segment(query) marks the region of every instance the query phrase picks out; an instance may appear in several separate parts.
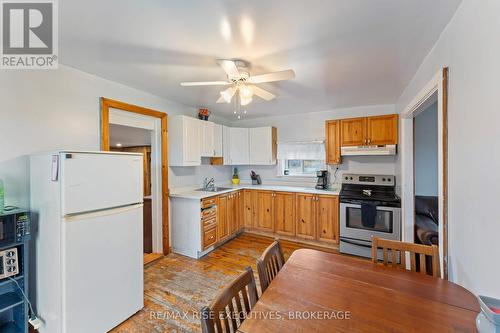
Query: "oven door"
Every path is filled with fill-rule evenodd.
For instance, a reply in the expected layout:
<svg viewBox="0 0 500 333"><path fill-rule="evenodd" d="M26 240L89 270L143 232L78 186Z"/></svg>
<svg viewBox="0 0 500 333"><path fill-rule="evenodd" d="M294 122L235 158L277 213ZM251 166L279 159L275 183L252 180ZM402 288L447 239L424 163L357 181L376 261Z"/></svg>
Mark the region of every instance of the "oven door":
<svg viewBox="0 0 500 333"><path fill-rule="evenodd" d="M370 241L373 236L379 237L384 239L397 240L401 240L401 209L397 207L388 207L378 206L373 226L367 226L363 224L361 205L359 204L347 203L340 203L340 219L341 225L340 236L346 238L359 240Z"/></svg>

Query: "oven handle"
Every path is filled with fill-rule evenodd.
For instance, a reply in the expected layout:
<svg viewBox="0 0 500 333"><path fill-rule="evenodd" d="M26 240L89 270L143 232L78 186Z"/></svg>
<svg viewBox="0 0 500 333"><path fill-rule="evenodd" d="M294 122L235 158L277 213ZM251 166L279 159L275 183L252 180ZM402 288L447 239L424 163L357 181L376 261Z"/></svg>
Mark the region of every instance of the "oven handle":
<svg viewBox="0 0 500 333"><path fill-rule="evenodd" d="M371 247L373 246L360 243L357 243L357 242L344 239L341 239L341 242L345 242L345 243L353 245L360 246L368 248L373 248Z"/></svg>

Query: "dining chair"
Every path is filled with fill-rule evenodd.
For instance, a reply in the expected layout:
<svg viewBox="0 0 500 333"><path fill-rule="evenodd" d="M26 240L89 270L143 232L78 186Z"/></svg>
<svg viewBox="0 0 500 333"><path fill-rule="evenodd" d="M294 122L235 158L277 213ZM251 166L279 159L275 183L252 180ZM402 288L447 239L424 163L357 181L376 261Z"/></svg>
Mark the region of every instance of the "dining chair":
<svg viewBox="0 0 500 333"><path fill-rule="evenodd" d="M249 267L219 293L214 301L208 306L201 308L201 324L203 333L236 333L238 328L241 324L246 316L254 306L258 299L256 284L252 269Z"/></svg>
<svg viewBox="0 0 500 333"><path fill-rule="evenodd" d="M372 262L377 263L379 262L378 255L378 249L382 248L383 257L382 261L384 265L388 266L389 264L393 267L398 267L406 269L406 252L409 252L410 262L410 271L419 272L422 274L428 274L436 277L440 277L439 251L436 245L431 246L383 239L376 237L372 237ZM427 257L430 257L432 262L431 267L427 267ZM391 255L389 256L389 251Z"/></svg>
<svg viewBox="0 0 500 333"><path fill-rule="evenodd" d="M265 291L271 282L281 269L285 262L283 252L280 244L278 240L276 240L265 250L261 256L257 261L257 267L261 289L262 294Z"/></svg>

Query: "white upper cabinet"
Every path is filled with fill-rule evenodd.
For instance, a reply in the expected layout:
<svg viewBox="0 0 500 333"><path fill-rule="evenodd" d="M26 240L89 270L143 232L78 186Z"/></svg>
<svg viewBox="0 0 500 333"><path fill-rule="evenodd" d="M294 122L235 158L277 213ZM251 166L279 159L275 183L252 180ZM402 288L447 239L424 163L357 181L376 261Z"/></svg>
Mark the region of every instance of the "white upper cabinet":
<svg viewBox="0 0 500 333"><path fill-rule="evenodd" d="M215 156L214 139L214 123L208 121L198 120L200 124L201 134L200 142L201 146L201 157L211 157Z"/></svg>
<svg viewBox="0 0 500 333"><path fill-rule="evenodd" d="M233 165L248 165L250 161L249 156L249 128L229 128L229 135L230 139L229 146L230 161L226 164Z"/></svg>
<svg viewBox="0 0 500 333"><path fill-rule="evenodd" d="M223 164L226 165L231 165L230 144L230 127L224 126L222 126L222 130L223 138L222 136L223 144Z"/></svg>
<svg viewBox="0 0 500 333"><path fill-rule="evenodd" d="M214 124L214 157L223 157L223 126L219 124Z"/></svg>
<svg viewBox="0 0 500 333"><path fill-rule="evenodd" d="M169 166L196 166L201 165L201 127L200 120L192 117L182 116L174 116L169 118L168 124L169 138Z"/></svg>
<svg viewBox="0 0 500 333"><path fill-rule="evenodd" d="M277 162L276 158L277 152L277 133L276 128L272 127L261 127L257 128L249 128L249 159L250 165L273 165Z"/></svg>

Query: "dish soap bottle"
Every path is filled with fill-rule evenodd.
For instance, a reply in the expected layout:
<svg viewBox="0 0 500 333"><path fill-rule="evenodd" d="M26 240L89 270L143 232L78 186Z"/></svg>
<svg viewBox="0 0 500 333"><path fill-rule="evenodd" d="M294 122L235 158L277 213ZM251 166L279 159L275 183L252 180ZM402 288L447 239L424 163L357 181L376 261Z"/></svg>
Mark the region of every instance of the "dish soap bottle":
<svg viewBox="0 0 500 333"><path fill-rule="evenodd" d="M4 185L2 179L0 179L0 213L1 215L4 211Z"/></svg>
<svg viewBox="0 0 500 333"><path fill-rule="evenodd" d="M240 182L239 176L238 173L238 169L236 168L234 168L232 180L232 184L234 185L238 185Z"/></svg>

